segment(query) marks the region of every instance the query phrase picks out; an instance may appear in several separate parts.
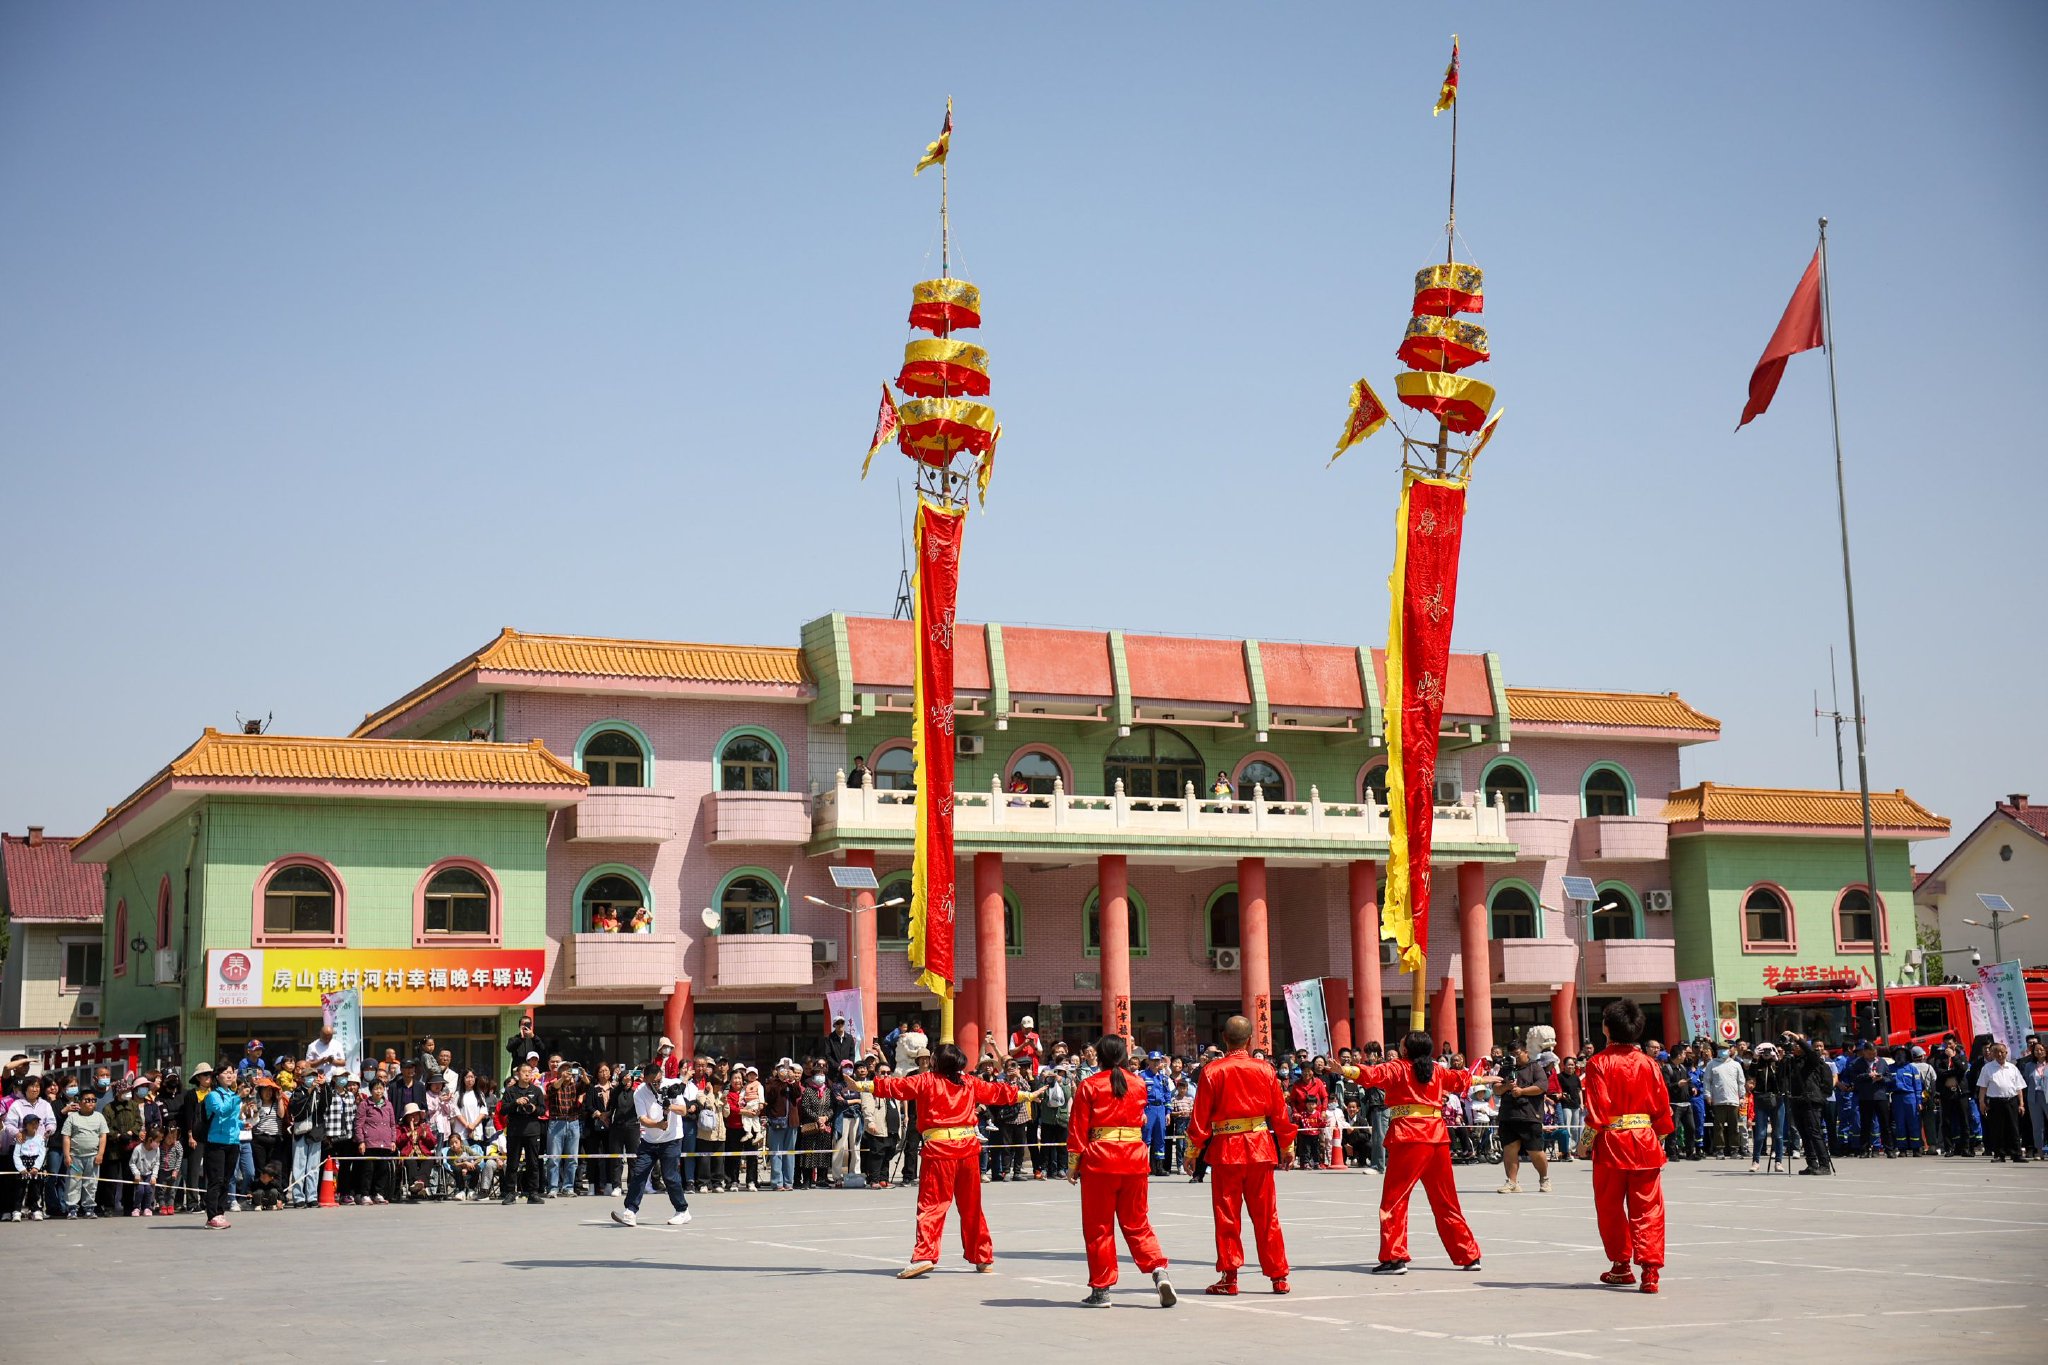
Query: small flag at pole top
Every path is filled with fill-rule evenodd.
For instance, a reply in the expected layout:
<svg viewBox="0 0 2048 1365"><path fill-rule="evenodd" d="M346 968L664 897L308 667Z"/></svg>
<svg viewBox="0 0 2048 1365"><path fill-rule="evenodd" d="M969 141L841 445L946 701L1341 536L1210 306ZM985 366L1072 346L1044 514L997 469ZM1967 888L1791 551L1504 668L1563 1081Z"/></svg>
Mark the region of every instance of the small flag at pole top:
<svg viewBox="0 0 2048 1365"><path fill-rule="evenodd" d="M881 386L881 400L871 445L863 464L862 479L866 477L875 454L896 435L899 424L898 410L886 383Z"/></svg>
<svg viewBox="0 0 2048 1365"><path fill-rule="evenodd" d="M947 100L947 109L941 132L936 140L928 143L922 158L912 174L921 174L922 170L932 165L945 163L950 149L950 139L953 129L953 113L950 95Z"/></svg>
<svg viewBox="0 0 2048 1365"><path fill-rule="evenodd" d="M1432 112L1434 116L1452 108L1456 101L1459 83L1459 45L1458 36L1454 34L1452 55L1442 83L1438 99Z"/></svg>

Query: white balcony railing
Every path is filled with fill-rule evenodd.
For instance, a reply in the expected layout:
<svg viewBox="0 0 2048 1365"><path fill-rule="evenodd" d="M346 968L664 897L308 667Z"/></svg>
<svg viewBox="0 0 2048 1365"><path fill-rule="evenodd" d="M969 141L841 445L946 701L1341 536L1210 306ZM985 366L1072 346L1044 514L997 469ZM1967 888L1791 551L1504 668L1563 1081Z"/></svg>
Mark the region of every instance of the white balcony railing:
<svg viewBox="0 0 2048 1365"><path fill-rule="evenodd" d="M994 778L987 793L960 791L955 798L955 832L962 839L1018 834L1189 836L1245 840L1263 838L1322 839L1345 843L1386 842L1389 837L1387 808L1368 802L1328 803L1313 786L1307 801L1268 801L1257 787L1251 800L1198 795L1190 785L1180 797L1133 797L1123 793L1121 781L1110 795L1069 795L1058 780L1049 794L1006 793ZM871 777L859 788L847 788L842 773L838 784L814 798L813 838L826 840L844 831L911 833L914 827L917 792L875 789ZM1476 797L1466 804L1435 807L1433 838L1439 844L1510 843L1504 805L1478 805Z"/></svg>

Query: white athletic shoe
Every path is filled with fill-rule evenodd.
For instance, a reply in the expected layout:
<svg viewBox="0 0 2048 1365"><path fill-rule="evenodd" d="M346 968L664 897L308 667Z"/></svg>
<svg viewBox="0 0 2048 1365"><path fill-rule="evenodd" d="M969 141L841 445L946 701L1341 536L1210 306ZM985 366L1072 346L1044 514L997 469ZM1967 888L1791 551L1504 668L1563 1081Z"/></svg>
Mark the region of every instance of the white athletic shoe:
<svg viewBox="0 0 2048 1365"><path fill-rule="evenodd" d="M935 1268L935 1263L930 1261L915 1261L897 1273L896 1278L905 1280L912 1279L925 1275Z"/></svg>
<svg viewBox="0 0 2048 1365"><path fill-rule="evenodd" d="M1162 1307L1173 1307L1177 1302L1177 1295L1166 1274L1165 1269L1154 1271L1152 1277L1158 1293L1159 1301Z"/></svg>
<svg viewBox="0 0 2048 1365"><path fill-rule="evenodd" d="M666 1222L671 1226L681 1226L692 1222L692 1215L687 1209L676 1214Z"/></svg>
<svg viewBox="0 0 2048 1365"><path fill-rule="evenodd" d="M634 1212L622 1209L612 1211L611 1216L612 1221L623 1227L637 1227L637 1217Z"/></svg>
<svg viewBox="0 0 2048 1365"><path fill-rule="evenodd" d="M1497 1193L1504 1194L1517 1194L1521 1192L1518 1184L1511 1181L1498 1188Z"/></svg>

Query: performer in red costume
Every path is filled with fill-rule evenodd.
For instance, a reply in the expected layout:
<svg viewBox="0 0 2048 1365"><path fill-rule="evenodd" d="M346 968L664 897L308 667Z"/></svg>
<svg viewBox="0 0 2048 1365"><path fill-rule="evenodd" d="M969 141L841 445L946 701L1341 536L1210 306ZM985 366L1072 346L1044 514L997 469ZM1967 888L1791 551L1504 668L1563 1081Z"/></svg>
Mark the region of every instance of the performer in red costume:
<svg viewBox="0 0 2048 1365"><path fill-rule="evenodd" d="M1147 1088L1124 1070L1129 1051L1122 1036L1102 1037L1095 1050L1102 1070L1082 1080L1075 1090L1066 1145L1074 1157L1067 1179L1081 1186L1081 1211L1091 1290L1083 1306L1109 1307L1108 1289L1118 1281L1118 1265L1114 1237L1118 1224L1140 1272L1151 1274L1162 1307L1172 1307L1178 1299L1167 1275L1168 1262L1148 1221L1149 1152L1142 1139Z"/></svg>
<svg viewBox="0 0 2048 1365"><path fill-rule="evenodd" d="M906 1076L883 1076L859 1086L882 1098L913 1102L921 1129L917 1229L912 1261L896 1278L914 1279L935 1269L948 1208L957 1200L963 1254L981 1273L992 1271L993 1247L981 1205L980 1141L976 1123L976 1106L1017 1104L1019 1092L1011 1085L986 1081L966 1073L966 1056L952 1043L942 1043L933 1052L933 1070Z"/></svg>
<svg viewBox="0 0 2048 1365"><path fill-rule="evenodd" d="M1269 1065L1248 1055L1253 1026L1243 1015L1229 1017L1224 1026L1225 1055L1204 1065L1187 1132L1186 1168L1191 1175L1203 1160L1213 1170L1212 1207L1220 1278L1205 1291L1213 1295L1237 1295L1237 1274L1244 1260L1240 1228L1241 1212L1249 1212L1262 1273L1270 1279L1275 1294L1289 1293L1287 1259L1274 1196L1274 1166L1291 1167L1296 1128L1289 1118L1278 1077Z"/></svg>
<svg viewBox="0 0 2048 1365"><path fill-rule="evenodd" d="M1666 1160L1662 1139L1674 1130L1671 1103L1658 1067L1637 1045L1645 1024L1641 1009L1631 1000L1612 1001L1602 1012L1602 1026L1609 1044L1588 1061L1584 1074L1586 1129L1582 1143L1592 1157L1592 1182L1599 1234L1612 1266L1598 1277L1603 1284L1622 1286L1637 1283L1630 1261L1641 1267L1641 1293L1657 1293L1665 1249L1665 1214L1660 1175Z"/></svg>
<svg viewBox="0 0 2048 1365"><path fill-rule="evenodd" d="M1415 1184L1422 1183L1441 1239L1453 1262L1463 1270L1477 1271L1481 1264L1481 1250L1462 1214L1454 1182L1447 1129L1443 1117L1444 1096L1466 1092L1472 1079L1470 1071L1445 1068L1432 1061L1433 1043L1427 1032L1410 1032L1400 1045L1404 1059L1345 1070L1344 1074L1365 1087L1382 1089L1387 1101L1389 1122L1385 1145L1387 1164L1380 1209L1380 1252L1375 1274L1405 1274L1410 1261L1407 1239L1408 1205Z"/></svg>

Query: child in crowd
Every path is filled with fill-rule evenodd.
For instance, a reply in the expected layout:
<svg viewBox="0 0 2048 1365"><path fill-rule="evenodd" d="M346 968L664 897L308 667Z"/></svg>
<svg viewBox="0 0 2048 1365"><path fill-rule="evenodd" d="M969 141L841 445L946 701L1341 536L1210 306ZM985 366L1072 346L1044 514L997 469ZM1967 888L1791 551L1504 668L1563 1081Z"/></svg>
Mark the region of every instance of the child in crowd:
<svg viewBox="0 0 2048 1365"><path fill-rule="evenodd" d="M30 1114L22 1119L19 1137L10 1152L13 1170L23 1185L19 1210L11 1216L16 1220L43 1220L44 1191L43 1184L47 1152L47 1140L40 1115Z"/></svg>
<svg viewBox="0 0 2048 1365"><path fill-rule="evenodd" d="M164 1134L160 1154L157 1181L158 1201L156 1212L159 1216L170 1216L186 1203L183 1183L185 1146L180 1128L173 1123Z"/></svg>
<svg viewBox="0 0 2048 1365"><path fill-rule="evenodd" d="M266 1162L258 1169L251 1192L252 1203L256 1209L266 1211L277 1209L282 1206L287 1174L280 1161L273 1159Z"/></svg>
<svg viewBox="0 0 2048 1365"><path fill-rule="evenodd" d="M158 1206L156 1183L160 1172L163 1152L163 1134L161 1128L150 1128L131 1152L129 1158L129 1171L134 1184L131 1190L130 1216L153 1216Z"/></svg>

